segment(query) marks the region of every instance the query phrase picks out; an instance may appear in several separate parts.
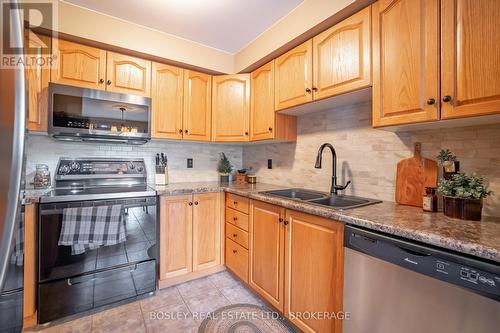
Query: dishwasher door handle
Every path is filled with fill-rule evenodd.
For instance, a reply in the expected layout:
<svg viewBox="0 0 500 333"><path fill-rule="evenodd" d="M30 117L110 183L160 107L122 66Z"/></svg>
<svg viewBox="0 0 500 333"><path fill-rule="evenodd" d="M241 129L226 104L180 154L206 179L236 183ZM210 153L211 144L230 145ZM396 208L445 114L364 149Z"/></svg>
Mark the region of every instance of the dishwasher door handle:
<svg viewBox="0 0 500 333"><path fill-rule="evenodd" d="M398 248L402 251L413 256L420 257L425 257L433 255L430 253L422 252L405 248L400 246L397 246L397 248Z"/></svg>

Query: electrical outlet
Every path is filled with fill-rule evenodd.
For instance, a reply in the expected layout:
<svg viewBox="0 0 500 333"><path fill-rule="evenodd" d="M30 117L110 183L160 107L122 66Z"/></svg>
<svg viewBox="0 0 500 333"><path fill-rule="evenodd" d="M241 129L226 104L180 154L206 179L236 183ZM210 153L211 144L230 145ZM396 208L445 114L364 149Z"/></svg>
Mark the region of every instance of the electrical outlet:
<svg viewBox="0 0 500 333"><path fill-rule="evenodd" d="M193 168L193 160L192 158L188 158L187 161L187 168Z"/></svg>
<svg viewBox="0 0 500 333"><path fill-rule="evenodd" d="M273 168L273 164L272 161L273 163L272 159L268 159L267 164L268 169L272 169Z"/></svg>

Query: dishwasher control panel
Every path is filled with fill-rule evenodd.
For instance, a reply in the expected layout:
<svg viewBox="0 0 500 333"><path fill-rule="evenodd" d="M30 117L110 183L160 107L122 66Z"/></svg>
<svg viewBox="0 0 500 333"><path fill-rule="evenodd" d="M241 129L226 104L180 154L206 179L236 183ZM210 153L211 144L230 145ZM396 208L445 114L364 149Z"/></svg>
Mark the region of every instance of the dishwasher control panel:
<svg viewBox="0 0 500 333"><path fill-rule="evenodd" d="M408 269L467 289L493 299L500 300L500 266L463 255L391 236L355 227L346 226L345 231L344 245L349 248Z"/></svg>

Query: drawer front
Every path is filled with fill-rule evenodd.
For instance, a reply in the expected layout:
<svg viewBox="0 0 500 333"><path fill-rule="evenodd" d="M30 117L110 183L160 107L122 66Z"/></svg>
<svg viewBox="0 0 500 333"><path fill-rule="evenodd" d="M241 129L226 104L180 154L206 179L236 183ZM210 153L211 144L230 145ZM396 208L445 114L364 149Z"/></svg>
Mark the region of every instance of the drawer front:
<svg viewBox="0 0 500 333"><path fill-rule="evenodd" d="M248 249L248 232L245 231L229 223L226 223L226 237L232 240L247 249Z"/></svg>
<svg viewBox="0 0 500 333"><path fill-rule="evenodd" d="M247 198L236 195L229 193L227 193L226 198L226 206L239 211L243 213L248 214L249 212L249 199Z"/></svg>
<svg viewBox="0 0 500 333"><path fill-rule="evenodd" d="M240 245L228 238L226 238L226 265L228 268L245 282L248 283L248 251Z"/></svg>
<svg viewBox="0 0 500 333"><path fill-rule="evenodd" d="M245 214L230 208L226 208L226 222L230 223L236 226L245 231L248 231L249 227L249 219L248 215Z"/></svg>

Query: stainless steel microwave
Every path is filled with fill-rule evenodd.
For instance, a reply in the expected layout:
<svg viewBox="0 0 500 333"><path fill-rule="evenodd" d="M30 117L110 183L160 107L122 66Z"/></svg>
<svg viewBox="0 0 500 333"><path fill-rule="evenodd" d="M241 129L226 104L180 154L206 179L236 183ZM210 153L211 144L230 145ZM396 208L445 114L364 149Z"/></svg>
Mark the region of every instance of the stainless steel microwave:
<svg viewBox="0 0 500 333"><path fill-rule="evenodd" d="M151 139L151 98L145 97L104 91L50 83L48 106L49 111L48 130L50 135L56 139L74 141L82 141L105 142L133 144L143 144Z"/></svg>

